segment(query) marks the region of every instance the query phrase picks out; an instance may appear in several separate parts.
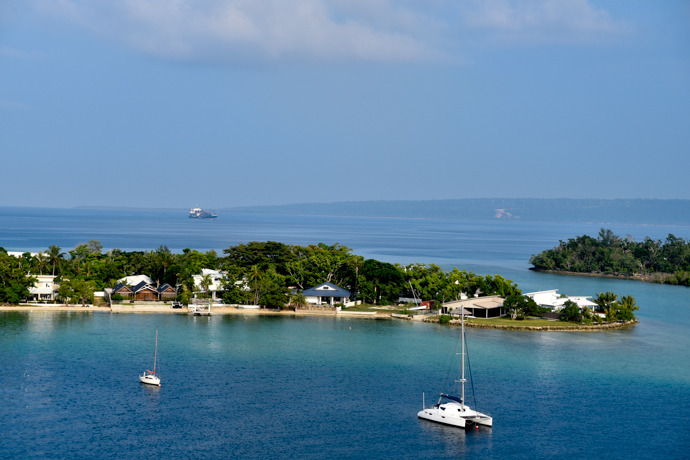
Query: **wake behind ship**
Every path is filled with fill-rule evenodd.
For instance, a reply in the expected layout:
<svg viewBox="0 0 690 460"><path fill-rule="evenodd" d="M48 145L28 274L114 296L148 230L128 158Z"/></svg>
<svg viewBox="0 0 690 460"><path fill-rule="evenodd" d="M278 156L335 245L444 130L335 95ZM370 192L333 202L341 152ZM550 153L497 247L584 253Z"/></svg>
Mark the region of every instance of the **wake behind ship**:
<svg viewBox="0 0 690 460"><path fill-rule="evenodd" d="M194 219L213 219L218 217L216 213L204 210L198 207L194 207L196 208L191 208L189 212L188 217Z"/></svg>

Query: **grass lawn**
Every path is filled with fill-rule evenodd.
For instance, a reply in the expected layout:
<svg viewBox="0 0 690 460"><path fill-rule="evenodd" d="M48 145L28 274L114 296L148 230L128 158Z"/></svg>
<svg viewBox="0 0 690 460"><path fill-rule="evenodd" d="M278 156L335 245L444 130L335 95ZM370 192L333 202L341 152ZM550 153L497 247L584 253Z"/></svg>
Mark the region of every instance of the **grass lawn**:
<svg viewBox="0 0 690 460"><path fill-rule="evenodd" d="M466 319L466 323L500 325L524 327L533 326L548 326L571 327L578 327L582 324L569 322L545 320L543 319L531 318L523 320L512 320L503 316L502 318L492 318L488 319L478 318L470 318Z"/></svg>
<svg viewBox="0 0 690 460"><path fill-rule="evenodd" d="M399 307L391 305L389 306L381 306L364 304L351 307L342 308L342 311L363 312L369 312L392 313L402 313L405 311L405 307Z"/></svg>

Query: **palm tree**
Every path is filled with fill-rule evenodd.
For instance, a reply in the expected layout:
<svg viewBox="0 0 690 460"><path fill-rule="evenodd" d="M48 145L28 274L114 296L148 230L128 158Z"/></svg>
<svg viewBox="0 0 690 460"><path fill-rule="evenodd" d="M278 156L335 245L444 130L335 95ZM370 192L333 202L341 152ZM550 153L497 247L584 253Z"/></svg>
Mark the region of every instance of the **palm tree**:
<svg viewBox="0 0 690 460"><path fill-rule="evenodd" d="M60 260L64 257L64 253L60 253L61 249L58 245L53 245L48 248L47 253L49 259L52 264L52 275L55 276L56 266L58 266Z"/></svg>
<svg viewBox="0 0 690 460"><path fill-rule="evenodd" d="M44 252L40 252L35 256L36 262L36 266L39 271L39 275L43 275L43 270L46 264L49 260L47 254L43 253Z"/></svg>
<svg viewBox="0 0 690 460"><path fill-rule="evenodd" d="M296 307L301 307L307 305L307 301L306 298L303 293L299 292L298 293L292 294L290 297L289 302L291 306Z"/></svg>
<svg viewBox="0 0 690 460"><path fill-rule="evenodd" d="M605 312L610 308L613 307L617 299L617 295L612 292L608 291L605 293L599 293L597 297L593 298L593 300L598 306L600 311Z"/></svg>
<svg viewBox="0 0 690 460"><path fill-rule="evenodd" d="M254 299L254 305L258 305L261 297L261 282L263 278L263 274L261 270L258 265L251 266L248 274L248 278L253 291Z"/></svg>
<svg viewBox="0 0 690 460"><path fill-rule="evenodd" d="M639 306L636 305L636 301L634 297L632 296L623 296L620 301L620 307L623 308L628 309L632 311L639 310Z"/></svg>
<svg viewBox="0 0 690 460"><path fill-rule="evenodd" d="M206 297L208 297L208 292L210 285L214 282L209 274L204 274L206 275L203 275L200 281L200 285Z"/></svg>
<svg viewBox="0 0 690 460"><path fill-rule="evenodd" d="M618 306L618 318L626 321L635 320L637 319L632 311L639 310L639 308L636 304L635 298L631 296L623 296Z"/></svg>

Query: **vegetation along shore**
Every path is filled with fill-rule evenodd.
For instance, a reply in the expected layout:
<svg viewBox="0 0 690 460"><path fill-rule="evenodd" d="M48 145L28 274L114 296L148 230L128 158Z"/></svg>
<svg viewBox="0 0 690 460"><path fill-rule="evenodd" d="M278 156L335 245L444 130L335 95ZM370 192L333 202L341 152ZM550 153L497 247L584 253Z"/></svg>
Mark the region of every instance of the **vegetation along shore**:
<svg viewBox="0 0 690 460"><path fill-rule="evenodd" d="M448 306L466 299L494 299L503 321L534 327L540 318L559 319L564 323L595 325L635 321L634 311L638 309L634 298L608 292L595 295L589 308L567 299L555 311L523 293L516 284L500 275L480 275L455 268L446 272L436 265L413 264L405 265L387 263L353 254L348 247L338 244L289 245L273 241L248 243L227 247L221 256L214 251L200 252L189 248L174 254L165 245L150 251L104 250L100 242L93 240L66 251L54 245L39 253L9 253L0 247L0 304L19 305L30 300L42 302L36 286L46 279L55 286L54 297L47 293L45 303L118 306L121 312L139 302L139 292L148 296L145 300L159 300L161 307L148 303L131 311L166 311L173 300L183 304L210 299L219 305L262 306L262 312L289 311L309 314L398 315L403 318L437 317L439 323L448 324L463 311L468 314L467 306ZM318 285L344 293L336 302L307 296ZM242 308L225 307L228 313L245 313ZM128 280L140 277L147 279L136 286ZM221 313L220 307L214 307L214 312ZM497 322L487 314L487 320Z"/></svg>
<svg viewBox="0 0 690 460"><path fill-rule="evenodd" d="M602 228L597 238L585 235L559 242L558 246L531 257L530 262L535 270L557 273L613 277L676 285L690 286L690 242L669 234L664 242L646 238L642 241L634 241L630 236L623 238L614 234L611 230Z"/></svg>

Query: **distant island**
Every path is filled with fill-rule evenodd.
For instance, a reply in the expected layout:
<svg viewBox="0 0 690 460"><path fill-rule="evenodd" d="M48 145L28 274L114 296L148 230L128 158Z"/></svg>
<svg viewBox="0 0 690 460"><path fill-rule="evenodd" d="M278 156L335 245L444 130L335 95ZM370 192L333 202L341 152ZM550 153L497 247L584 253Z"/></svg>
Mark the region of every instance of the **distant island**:
<svg viewBox="0 0 690 460"><path fill-rule="evenodd" d="M357 201L326 203L312 203L266 206L253 206L226 208L221 211L247 213L360 217L461 219L466 220L512 220L554 222L591 222L605 224L629 224L674 225L685 226L690 224L690 200L672 199L552 199L517 198L478 198L474 199L463 199L404 201Z"/></svg>
<svg viewBox="0 0 690 460"><path fill-rule="evenodd" d="M669 234L664 242L647 238L638 242L614 234L611 230L602 228L596 238L586 235L559 242L558 246L531 257L530 262L535 270L573 274L584 274L628 278L652 282L677 285L690 286L690 242Z"/></svg>

